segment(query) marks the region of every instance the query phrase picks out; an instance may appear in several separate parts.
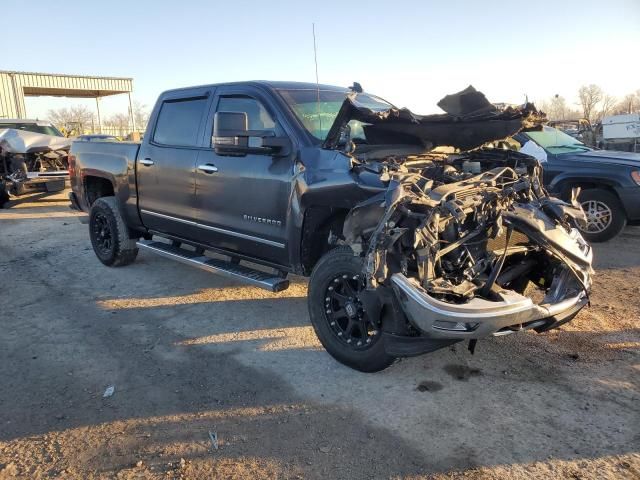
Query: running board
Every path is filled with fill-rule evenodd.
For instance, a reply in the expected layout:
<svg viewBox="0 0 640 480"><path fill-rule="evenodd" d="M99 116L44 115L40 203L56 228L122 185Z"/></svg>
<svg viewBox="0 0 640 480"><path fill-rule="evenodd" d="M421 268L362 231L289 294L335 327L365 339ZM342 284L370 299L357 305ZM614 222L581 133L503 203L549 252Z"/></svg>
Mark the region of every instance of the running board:
<svg viewBox="0 0 640 480"><path fill-rule="evenodd" d="M136 245L141 249L147 250L168 258L214 273L223 275L238 281L253 285L274 292L278 292L289 288L289 280L274 274L253 269L239 264L228 261L207 257L194 251L176 247L166 243L150 240L139 240Z"/></svg>

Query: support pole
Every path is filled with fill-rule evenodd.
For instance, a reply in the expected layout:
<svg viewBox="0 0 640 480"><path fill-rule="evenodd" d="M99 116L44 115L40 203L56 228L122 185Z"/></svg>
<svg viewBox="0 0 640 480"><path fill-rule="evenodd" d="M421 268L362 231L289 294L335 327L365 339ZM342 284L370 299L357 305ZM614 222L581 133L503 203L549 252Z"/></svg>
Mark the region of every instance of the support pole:
<svg viewBox="0 0 640 480"><path fill-rule="evenodd" d="M100 112L99 100L100 98L98 95L96 98L97 116L98 124L98 128L99 132L98 133L102 134L102 126Z"/></svg>
<svg viewBox="0 0 640 480"><path fill-rule="evenodd" d="M130 92L128 92L129 106L130 118L131 120L132 130L131 134L132 133L136 131L136 127L133 109L132 106L132 104Z"/></svg>

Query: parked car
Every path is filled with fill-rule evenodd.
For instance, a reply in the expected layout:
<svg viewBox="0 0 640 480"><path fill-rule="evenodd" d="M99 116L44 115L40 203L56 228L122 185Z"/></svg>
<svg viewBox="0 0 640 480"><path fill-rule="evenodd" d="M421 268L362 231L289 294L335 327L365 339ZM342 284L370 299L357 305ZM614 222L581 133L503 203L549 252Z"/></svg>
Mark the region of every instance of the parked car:
<svg viewBox="0 0 640 480"><path fill-rule="evenodd" d="M143 142L73 142L70 158L73 206L89 212L89 236L98 259L108 267L132 264L140 248L276 292L288 288L288 273L310 276L308 299L310 320L321 343L338 361L362 371L380 371L399 357L425 353L468 339L472 351L478 339L530 329L543 332L570 321L589 300L592 251L571 223L584 216L580 207L548 196L542 185L540 163L533 157L510 150L477 148L488 142L513 135L524 128L537 128L544 119L531 105L498 109L472 87L440 101L445 114L420 116L364 92L357 83L351 89L290 82L244 82L171 90L160 95ZM432 151L444 144L463 151L452 155Z"/></svg>
<svg viewBox="0 0 640 480"><path fill-rule="evenodd" d="M514 137L526 151L532 152L529 141L537 147L537 158L542 162L544 174L544 182L550 192L564 199L569 199L573 188L578 187L582 190L578 198L587 216L587 224L577 224L586 239L593 242L600 242L608 240L619 234L627 223L636 224L640 221L640 154L635 153L593 149L574 138L557 129L548 126L539 131L521 132Z"/></svg>

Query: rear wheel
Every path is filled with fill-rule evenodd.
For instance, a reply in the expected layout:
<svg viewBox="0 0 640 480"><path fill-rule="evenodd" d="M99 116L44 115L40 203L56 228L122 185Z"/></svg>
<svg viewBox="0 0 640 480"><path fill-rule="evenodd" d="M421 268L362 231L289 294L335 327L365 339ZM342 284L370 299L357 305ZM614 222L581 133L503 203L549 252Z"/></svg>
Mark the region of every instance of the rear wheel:
<svg viewBox="0 0 640 480"><path fill-rule="evenodd" d="M317 336L327 352L340 362L354 369L365 372L374 372L382 370L392 364L395 358L386 353L380 325L374 324L359 297L365 286L362 274L362 259L355 256L349 247L340 247L325 254L314 268L309 284L308 305L311 322Z"/></svg>
<svg viewBox="0 0 640 480"><path fill-rule="evenodd" d="M133 262L137 256L138 250L136 244L136 239L130 237L129 232L118 208L115 197L103 197L96 200L91 208L89 222L90 239L95 253L98 258L105 266L124 266Z"/></svg>
<svg viewBox="0 0 640 480"><path fill-rule="evenodd" d="M6 182L2 181L0 181L0 208L4 208L5 204L9 202L9 195L7 187Z"/></svg>
<svg viewBox="0 0 640 480"><path fill-rule="evenodd" d="M612 239L622 231L626 225L627 219L623 208L617 197L612 193L603 189L590 189L582 191L579 197L579 201L586 215L587 219L586 225L577 225L584 237L591 242L603 242Z"/></svg>

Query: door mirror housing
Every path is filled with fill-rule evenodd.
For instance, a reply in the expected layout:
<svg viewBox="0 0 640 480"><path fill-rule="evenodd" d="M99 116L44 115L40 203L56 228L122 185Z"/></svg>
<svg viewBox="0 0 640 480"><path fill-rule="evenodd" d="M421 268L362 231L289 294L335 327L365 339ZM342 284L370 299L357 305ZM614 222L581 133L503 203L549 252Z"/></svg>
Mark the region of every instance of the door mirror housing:
<svg viewBox="0 0 640 480"><path fill-rule="evenodd" d="M248 130L248 115L244 112L226 112L222 111L215 114L212 141L213 147L217 155L243 156L249 153L277 156L287 156L291 150L291 143L288 137L276 137L273 130Z"/></svg>
<svg viewBox="0 0 640 480"><path fill-rule="evenodd" d="M248 118L246 112L216 112L214 118L214 124L212 140L212 145L216 153L220 155L244 155L247 153L249 133L248 132Z"/></svg>

